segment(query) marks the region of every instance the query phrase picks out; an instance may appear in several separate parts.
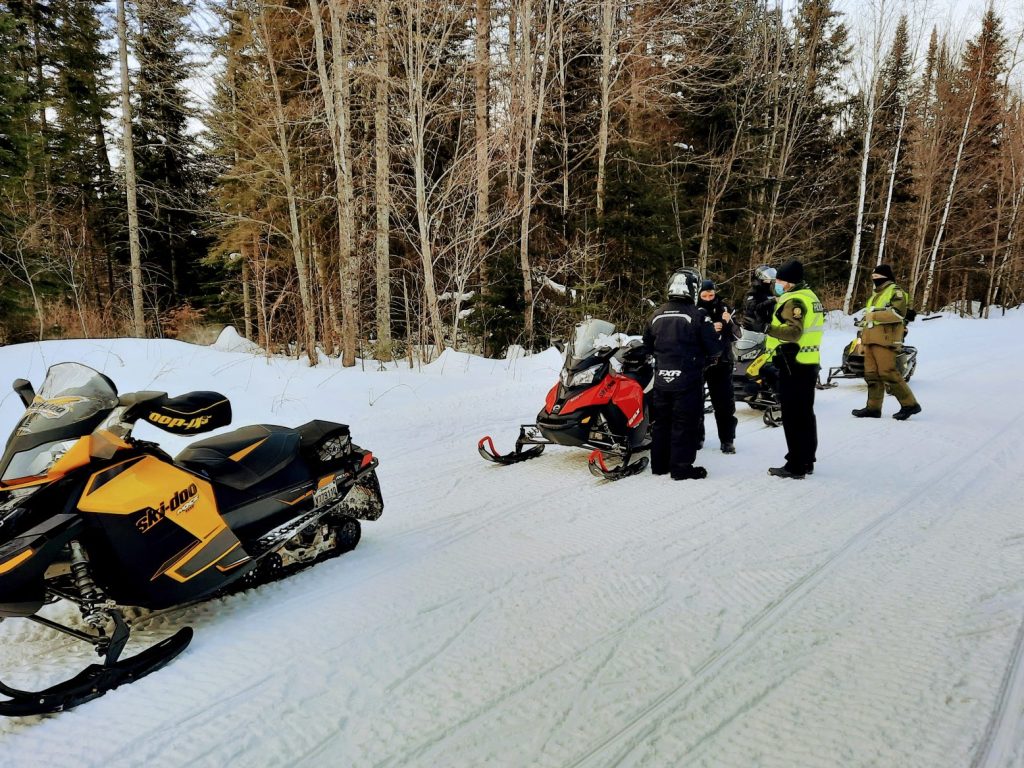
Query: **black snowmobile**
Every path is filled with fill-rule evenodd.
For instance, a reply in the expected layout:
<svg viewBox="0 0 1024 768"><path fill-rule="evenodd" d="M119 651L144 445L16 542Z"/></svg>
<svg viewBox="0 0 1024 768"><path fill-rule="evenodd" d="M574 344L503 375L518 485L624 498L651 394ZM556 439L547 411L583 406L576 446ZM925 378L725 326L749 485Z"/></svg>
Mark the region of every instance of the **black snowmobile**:
<svg viewBox="0 0 1024 768"><path fill-rule="evenodd" d="M164 392L138 392L119 396L111 379L77 362L51 366L37 395L28 381L18 379L14 386L27 409L11 435L0 462L0 618L22 617L92 644L103 661L44 691L22 691L0 682L0 715L19 716L55 712L71 708L161 668L186 648L193 634L189 627L126 660L119 658L130 635L123 607L154 609L176 606L271 580L356 547L361 535L359 519L377 520L383 509L374 455L351 442L347 425L315 420L295 429L259 424L192 443L173 459L156 444L131 437L134 424L141 419L175 435L201 434L231 423L229 400L216 392L194 392L170 399ZM67 627L38 614L42 606L66 599L79 607L86 628Z"/></svg>
<svg viewBox="0 0 1024 768"><path fill-rule="evenodd" d="M504 465L517 463L540 456L546 445L554 444L587 448L591 450L588 464L592 474L610 481L641 472L649 464L647 456L631 463L632 454L650 449L648 406L645 394L652 387L654 371L651 360L638 337L627 340L614 333L616 327L607 321L590 319L577 325L572 343L566 348L564 364L557 383L548 392L543 409L538 413L536 423L521 426L514 453L502 454L497 453L490 435L478 441L478 451L485 460ZM615 458L619 464L610 468L605 461L605 453Z"/></svg>
<svg viewBox="0 0 1024 768"><path fill-rule="evenodd" d="M743 328L741 337L733 343L733 348L735 363L733 374L733 387L735 399L747 403L751 408L763 412L762 419L767 426L776 427L781 425L781 405L774 385L775 379L774 370L765 358L766 348L766 334Z"/></svg>

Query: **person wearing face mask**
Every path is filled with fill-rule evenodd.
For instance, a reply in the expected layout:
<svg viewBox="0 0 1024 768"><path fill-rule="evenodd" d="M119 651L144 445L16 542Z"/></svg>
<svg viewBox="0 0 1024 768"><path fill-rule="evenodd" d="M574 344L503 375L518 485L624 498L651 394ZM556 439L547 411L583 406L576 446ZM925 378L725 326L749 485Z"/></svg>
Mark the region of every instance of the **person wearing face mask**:
<svg viewBox="0 0 1024 768"><path fill-rule="evenodd" d="M710 279L704 279L701 285L697 306L705 311L712 322L722 350L721 354L716 361L705 369L705 378L713 409L722 453L731 454L735 453L735 436L737 421L735 414L735 399L732 379L735 362L732 347L733 342L740 337L740 331L733 319L733 314L724 301L717 295L715 283Z"/></svg>
<svg viewBox="0 0 1024 768"><path fill-rule="evenodd" d="M751 286L744 300L741 322L742 328L760 333L764 333L770 323L775 306L776 297L773 291L776 270L768 265L760 265L754 269L751 278Z"/></svg>
<svg viewBox="0 0 1024 768"><path fill-rule="evenodd" d="M864 408L854 409L851 414L859 418L880 418L884 396L887 390L896 397L901 407L892 417L897 420L905 420L922 410L910 388L897 368L896 357L905 334L905 324L908 320L908 298L906 292L896 284L891 266L879 263L872 272L873 292L868 300L861 324L861 341L864 354L864 373L868 388L867 404Z"/></svg>
<svg viewBox="0 0 1024 768"><path fill-rule="evenodd" d="M777 268L775 289L778 299L767 333L766 347L778 372L778 390L787 449L784 466L769 468L769 474L782 478L801 479L813 472L816 459L817 436L814 400L820 362L820 348L824 327L824 312L820 301L804 281L804 269L801 262L793 260Z"/></svg>

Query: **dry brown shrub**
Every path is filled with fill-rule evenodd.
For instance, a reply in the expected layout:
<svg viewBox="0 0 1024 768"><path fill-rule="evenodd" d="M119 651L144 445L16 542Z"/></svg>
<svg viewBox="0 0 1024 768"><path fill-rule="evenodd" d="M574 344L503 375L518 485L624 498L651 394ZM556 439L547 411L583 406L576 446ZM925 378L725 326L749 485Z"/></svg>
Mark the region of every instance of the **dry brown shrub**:
<svg viewBox="0 0 1024 768"><path fill-rule="evenodd" d="M846 286L840 281L827 282L815 289L815 293L821 302L825 311L840 310L842 309L845 297Z"/></svg>
<svg viewBox="0 0 1024 768"><path fill-rule="evenodd" d="M113 304L101 309L91 305L77 307L63 299L42 301L42 318L45 338L52 339L81 338L112 338L132 336L129 314Z"/></svg>
<svg viewBox="0 0 1024 768"><path fill-rule="evenodd" d="M180 306L169 309L161 316L161 325L164 337L174 339L181 339L193 336L205 323L204 318L206 310L192 307L187 301Z"/></svg>

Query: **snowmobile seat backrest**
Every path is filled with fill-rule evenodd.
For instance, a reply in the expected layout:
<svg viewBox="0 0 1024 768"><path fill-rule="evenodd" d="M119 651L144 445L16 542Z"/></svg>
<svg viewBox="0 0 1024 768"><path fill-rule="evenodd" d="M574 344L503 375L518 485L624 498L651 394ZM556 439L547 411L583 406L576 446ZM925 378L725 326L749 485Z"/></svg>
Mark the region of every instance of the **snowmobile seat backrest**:
<svg viewBox="0 0 1024 768"><path fill-rule="evenodd" d="M348 425L321 420L313 420L294 429L300 436L302 449L310 449L315 448L327 438L340 437L349 438L350 432Z"/></svg>
<svg viewBox="0 0 1024 768"><path fill-rule="evenodd" d="M123 395L119 398L119 405L128 406L125 417L129 421L141 419L167 432L180 435L199 434L230 425L232 416L230 403L224 395L210 391L197 391L171 398L162 392L140 392Z"/></svg>
<svg viewBox="0 0 1024 768"><path fill-rule="evenodd" d="M243 491L283 469L297 458L300 445L300 435L296 430L274 425L252 425L193 443L184 449L175 459L176 463L213 481Z"/></svg>

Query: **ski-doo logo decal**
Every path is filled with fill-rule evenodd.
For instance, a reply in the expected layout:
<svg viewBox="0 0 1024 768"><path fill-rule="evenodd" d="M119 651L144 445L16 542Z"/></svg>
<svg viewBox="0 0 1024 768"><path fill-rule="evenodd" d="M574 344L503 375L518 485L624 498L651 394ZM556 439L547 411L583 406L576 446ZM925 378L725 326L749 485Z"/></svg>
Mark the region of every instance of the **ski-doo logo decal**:
<svg viewBox="0 0 1024 768"><path fill-rule="evenodd" d="M156 509L149 507L143 510L135 522L136 527L143 533L147 532L167 516L168 512L184 513L193 508L199 500L197 484L193 484L177 492L167 501L161 502L160 507Z"/></svg>
<svg viewBox="0 0 1024 768"><path fill-rule="evenodd" d="M149 414L148 420L157 424L170 428L198 429L210 421L211 416L200 416L188 420L181 418L171 417L154 411Z"/></svg>
<svg viewBox="0 0 1024 768"><path fill-rule="evenodd" d="M85 402L87 398L75 396L63 396L46 400L38 398L27 408L27 415L38 415L48 419L58 419L63 417L69 413L77 403Z"/></svg>

